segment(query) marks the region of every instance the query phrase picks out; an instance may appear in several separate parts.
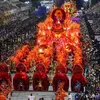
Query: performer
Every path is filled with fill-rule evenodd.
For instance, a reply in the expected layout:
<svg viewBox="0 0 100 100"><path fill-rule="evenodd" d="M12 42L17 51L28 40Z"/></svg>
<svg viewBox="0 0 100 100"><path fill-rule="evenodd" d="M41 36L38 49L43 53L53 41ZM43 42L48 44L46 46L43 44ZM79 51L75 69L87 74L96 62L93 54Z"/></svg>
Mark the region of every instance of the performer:
<svg viewBox="0 0 100 100"><path fill-rule="evenodd" d="M0 63L0 89L5 97L7 97L10 92L11 92L12 86L12 81L11 76L8 72L9 70L9 66L4 62L5 63Z"/></svg>
<svg viewBox="0 0 100 100"><path fill-rule="evenodd" d="M67 95L66 91L62 88L64 88L64 84L66 83L62 82L60 84L59 82L58 88L56 92L56 99L54 100L64 100L64 99Z"/></svg>
<svg viewBox="0 0 100 100"><path fill-rule="evenodd" d="M82 67L78 65L76 65L73 69L73 74L71 80L71 87L72 91L77 91L78 92L82 91L83 92L84 85L85 87L87 83L87 81L83 74L84 71Z"/></svg>
<svg viewBox="0 0 100 100"><path fill-rule="evenodd" d="M20 62L16 68L16 72L17 71L14 76L13 81L14 90L20 90L21 91L30 89L29 88L29 78L27 74L26 73L26 67L21 63Z"/></svg>
<svg viewBox="0 0 100 100"><path fill-rule="evenodd" d="M39 63L38 65L37 63L36 70L36 71L33 76L33 90L38 91L47 91L49 86L49 79L47 75L46 76L46 71L44 65Z"/></svg>
<svg viewBox="0 0 100 100"><path fill-rule="evenodd" d="M53 91L57 91L57 90L59 83L60 83L64 82L63 87L64 90L67 91L68 91L69 85L69 80L66 74L66 70L64 66L62 65L58 65L56 69L56 72L53 79Z"/></svg>

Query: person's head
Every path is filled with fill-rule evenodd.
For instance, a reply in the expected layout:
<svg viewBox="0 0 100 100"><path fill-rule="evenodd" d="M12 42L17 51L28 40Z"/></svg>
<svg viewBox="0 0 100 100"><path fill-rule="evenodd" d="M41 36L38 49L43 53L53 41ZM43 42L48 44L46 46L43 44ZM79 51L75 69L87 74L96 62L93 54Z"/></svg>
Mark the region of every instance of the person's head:
<svg viewBox="0 0 100 100"><path fill-rule="evenodd" d="M70 92L67 94L70 95Z"/></svg>
<svg viewBox="0 0 100 100"><path fill-rule="evenodd" d="M44 100L43 96L41 99L42 100Z"/></svg>
<svg viewBox="0 0 100 100"><path fill-rule="evenodd" d="M32 92L30 95L32 96Z"/></svg>

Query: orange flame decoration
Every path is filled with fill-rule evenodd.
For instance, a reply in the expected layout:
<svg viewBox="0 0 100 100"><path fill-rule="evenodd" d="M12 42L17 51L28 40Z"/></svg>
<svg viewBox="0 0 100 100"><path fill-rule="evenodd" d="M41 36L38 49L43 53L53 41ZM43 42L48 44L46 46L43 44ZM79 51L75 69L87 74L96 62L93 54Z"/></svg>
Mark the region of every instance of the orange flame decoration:
<svg viewBox="0 0 100 100"><path fill-rule="evenodd" d="M63 16L62 9L64 12L63 8L56 8L52 10L50 14L49 14L44 22L41 22L37 25L38 27L37 41L37 45L30 51L28 46L26 45L22 47L22 49L17 51L15 56L11 57L11 60L16 64L20 62L21 60L27 68L28 71L30 67L30 63L35 61L37 63L43 63L45 66L47 70L49 66L51 61L49 60L54 57L53 53L56 52L56 59L58 63L58 64L62 64L62 65L66 66L66 62L68 59L69 52L74 54L73 62L73 66L74 65L78 64L82 66L82 52L80 40L80 34L79 36L80 30L80 25L77 23L71 21L67 15L63 22L59 21L62 20ZM54 21L55 19L52 18L52 14L55 10L56 16L53 16L56 18L56 21ZM60 15L59 14L60 11ZM60 16L60 18L58 17ZM56 10L57 9L59 10Z"/></svg>

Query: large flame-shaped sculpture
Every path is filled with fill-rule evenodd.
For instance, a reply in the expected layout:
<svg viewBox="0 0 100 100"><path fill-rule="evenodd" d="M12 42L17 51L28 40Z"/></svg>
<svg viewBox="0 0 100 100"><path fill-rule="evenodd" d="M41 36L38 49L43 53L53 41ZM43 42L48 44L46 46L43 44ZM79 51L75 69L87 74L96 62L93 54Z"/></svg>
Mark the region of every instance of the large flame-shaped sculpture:
<svg viewBox="0 0 100 100"><path fill-rule="evenodd" d="M37 37L36 46L30 51L29 52L28 46L23 46L21 50L18 50L15 57L11 57L15 64L19 63L21 60L26 66L29 71L30 63L35 61L37 63L43 63L45 66L47 71L50 64L52 58L56 60L58 64L62 64L62 65L66 66L66 63L68 59L69 54L73 53L72 54L74 55L73 60L73 65L80 64L78 65L82 66L82 52L80 40L80 25L77 23L70 20L70 19L62 8L56 8L54 9L53 9L44 22L39 23L38 26L38 33L36 37Z"/></svg>
<svg viewBox="0 0 100 100"><path fill-rule="evenodd" d="M66 82L67 86L65 90L68 91L68 79L66 75L66 71L69 57L70 54L73 55L72 58L72 70L73 72L72 83L80 80L80 78L75 78L77 77L75 76L79 77L81 74L82 78L83 76L84 84L82 84L83 87L85 83L86 84L86 80L82 74L83 74L83 71L81 70L83 66L82 61L82 46L80 41L81 37L80 32L80 24L75 21L71 21L72 17L74 17L74 20L76 20L75 13L77 13L77 11L73 2L67 2L69 3L65 3L61 8L54 7L47 16L46 20L44 22L40 22L37 26L38 33L36 35L37 41L36 39L36 44L33 49L30 50L28 45L24 45L21 49L17 51L15 56L13 56L10 58L13 64L14 63L16 65L21 62L22 63L25 65L26 69L26 71L29 71L30 69L31 66L32 68L35 64L37 67L37 64L43 64L45 68L45 73L48 72L50 64L53 62L53 64L56 60L58 66L61 65L65 68L60 68L60 74L59 71L58 71L55 76L55 80L56 79L60 78L58 76L61 76L61 81L64 74L66 78ZM73 84L72 89L74 91L75 84ZM62 70L65 69L63 74ZM76 66L80 66L78 67L76 69ZM79 73L80 75L77 75ZM56 83L54 82L53 82L54 84ZM64 79L63 81L65 82ZM58 89L53 89L56 90ZM54 86L55 88L55 85Z"/></svg>

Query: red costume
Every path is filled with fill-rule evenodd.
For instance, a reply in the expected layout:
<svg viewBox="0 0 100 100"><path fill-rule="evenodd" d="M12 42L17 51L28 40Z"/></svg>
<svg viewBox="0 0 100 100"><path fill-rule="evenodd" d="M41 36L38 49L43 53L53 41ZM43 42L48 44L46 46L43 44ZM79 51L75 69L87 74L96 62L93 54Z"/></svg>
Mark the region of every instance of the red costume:
<svg viewBox="0 0 100 100"><path fill-rule="evenodd" d="M57 91L57 86L58 88L59 83L64 82L65 84L64 83L64 88L62 88L66 91L68 91L69 85L69 80L66 74L66 69L63 65L59 65L58 67L57 65L56 73L53 79L53 91Z"/></svg>
<svg viewBox="0 0 100 100"><path fill-rule="evenodd" d="M62 82L60 83L59 84L56 92L56 96L55 100L64 100L64 99L67 95L65 90L62 88L64 88L64 84L66 83Z"/></svg>
<svg viewBox="0 0 100 100"><path fill-rule="evenodd" d="M47 75L46 74L45 68L44 65L40 64L39 63L36 67L36 71L33 76L33 90L40 91L40 90L43 91L47 91L49 86L49 80Z"/></svg>
<svg viewBox="0 0 100 100"><path fill-rule="evenodd" d="M12 88L11 83L12 83L11 76L8 72L9 68L7 64L5 63L1 63L0 66L0 89L6 97L9 93L10 93Z"/></svg>
<svg viewBox="0 0 100 100"><path fill-rule="evenodd" d="M13 82L14 90L29 90L29 78L25 71L26 71L26 69L24 65L23 64L19 64L16 68L16 72L17 71L13 79Z"/></svg>
<svg viewBox="0 0 100 100"><path fill-rule="evenodd" d="M79 87L78 92L83 91L83 87L86 86L87 82L87 81L83 74L83 68L81 66L77 65L73 68L73 73L71 81L71 87L72 91L76 91L75 88L76 84L78 83L76 82L79 82L81 86Z"/></svg>
<svg viewBox="0 0 100 100"><path fill-rule="evenodd" d="M0 93L0 100L6 100L6 98L3 93Z"/></svg>

